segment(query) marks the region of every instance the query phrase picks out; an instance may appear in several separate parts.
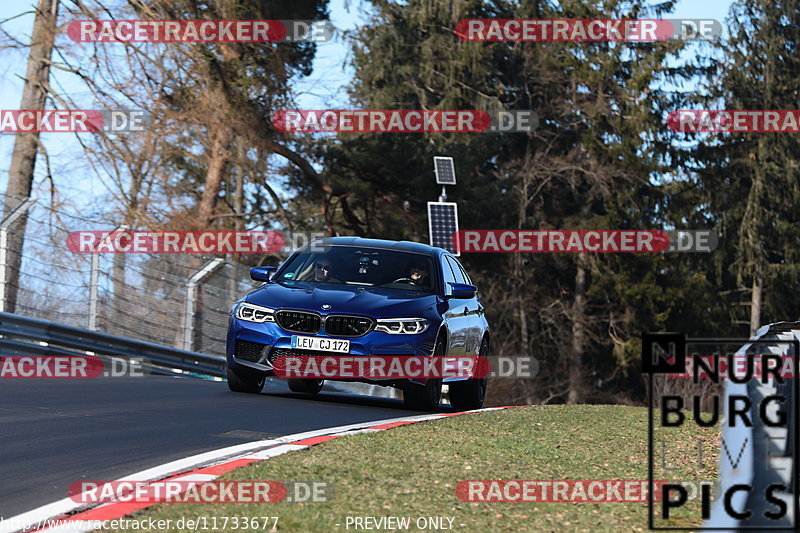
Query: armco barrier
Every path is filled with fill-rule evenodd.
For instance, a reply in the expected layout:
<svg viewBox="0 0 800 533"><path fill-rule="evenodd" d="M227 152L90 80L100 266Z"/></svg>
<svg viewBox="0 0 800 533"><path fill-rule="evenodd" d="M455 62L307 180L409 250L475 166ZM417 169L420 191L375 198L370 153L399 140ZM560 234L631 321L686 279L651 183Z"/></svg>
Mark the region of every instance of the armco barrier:
<svg viewBox="0 0 800 533"><path fill-rule="evenodd" d="M0 312L0 356L31 355L84 355L88 352L98 355L145 358L151 365L216 377L226 377L226 364L224 358L195 352L182 350L94 331L14 314Z"/></svg>

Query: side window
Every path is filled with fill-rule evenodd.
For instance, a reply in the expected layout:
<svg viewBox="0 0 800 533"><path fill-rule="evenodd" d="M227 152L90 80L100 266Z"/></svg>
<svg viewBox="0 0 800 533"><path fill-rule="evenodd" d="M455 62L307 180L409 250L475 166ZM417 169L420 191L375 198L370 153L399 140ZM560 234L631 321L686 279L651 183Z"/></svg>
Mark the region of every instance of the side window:
<svg viewBox="0 0 800 533"><path fill-rule="evenodd" d="M447 256L446 258L454 274L455 280L458 283L463 283L461 284L467 283L463 271L459 265L453 257Z"/></svg>
<svg viewBox="0 0 800 533"><path fill-rule="evenodd" d="M454 260L456 264L460 269L466 282L466 283L471 285L473 284L471 280L463 266L457 259L454 259Z"/></svg>
<svg viewBox="0 0 800 533"><path fill-rule="evenodd" d="M441 260L441 265L443 274L444 290L445 295L451 295L451 287L447 284L450 282L456 282L456 278L452 269L449 262L446 257Z"/></svg>

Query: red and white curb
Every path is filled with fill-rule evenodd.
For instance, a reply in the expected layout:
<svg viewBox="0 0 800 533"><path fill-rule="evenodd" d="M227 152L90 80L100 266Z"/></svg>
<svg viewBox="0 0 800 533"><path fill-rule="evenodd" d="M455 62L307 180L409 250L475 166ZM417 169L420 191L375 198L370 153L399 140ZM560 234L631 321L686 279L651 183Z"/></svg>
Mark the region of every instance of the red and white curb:
<svg viewBox="0 0 800 533"><path fill-rule="evenodd" d="M274 457L292 451L304 449L332 439L355 434L380 431L404 425L456 415L485 412L509 408L514 406L506 406L452 413L441 413L400 418L395 418L334 427L232 446L192 456L171 462L130 475L118 480L150 482L165 481L209 482L237 468ZM114 502L99 504L88 504L78 503L70 497L0 521L0 533L14 533L22 531L47 531L51 533L75 533L92 531L100 521L117 519L151 506L156 503ZM76 494L75 499L80 501L80 496Z"/></svg>

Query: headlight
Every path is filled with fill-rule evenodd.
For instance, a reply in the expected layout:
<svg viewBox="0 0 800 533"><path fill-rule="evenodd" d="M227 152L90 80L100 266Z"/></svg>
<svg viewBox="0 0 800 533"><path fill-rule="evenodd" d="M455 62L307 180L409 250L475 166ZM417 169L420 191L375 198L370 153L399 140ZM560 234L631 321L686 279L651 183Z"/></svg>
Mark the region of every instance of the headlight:
<svg viewBox="0 0 800 533"><path fill-rule="evenodd" d="M392 334L418 334L423 332L427 329L429 324L426 319L418 318L399 318L395 319L378 319L375 327L375 331L380 331Z"/></svg>
<svg viewBox="0 0 800 533"><path fill-rule="evenodd" d="M275 310L273 309L244 302L238 305L236 312L236 317L242 320L259 323L270 322L275 322L274 314Z"/></svg>

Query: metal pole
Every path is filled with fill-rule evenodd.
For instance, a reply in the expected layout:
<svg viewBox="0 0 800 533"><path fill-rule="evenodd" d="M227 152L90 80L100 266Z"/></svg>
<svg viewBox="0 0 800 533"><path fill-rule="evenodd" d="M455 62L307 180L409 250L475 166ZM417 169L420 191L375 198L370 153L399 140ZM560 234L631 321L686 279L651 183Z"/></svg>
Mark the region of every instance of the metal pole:
<svg viewBox="0 0 800 533"><path fill-rule="evenodd" d="M181 348L187 351L193 351L194 316L194 309L196 298L196 284L191 281L187 283L187 294L185 303L184 318L184 333L183 342Z"/></svg>
<svg viewBox="0 0 800 533"><path fill-rule="evenodd" d="M7 217L0 222L0 312L6 312L6 295L7 273L7 256L8 234L8 229L13 222L17 220L35 201L33 198L28 197L23 200Z"/></svg>
<svg viewBox="0 0 800 533"><path fill-rule="evenodd" d="M190 351L194 351L194 329L195 315L194 310L197 297L197 288L204 278L209 275L224 263L224 258L215 258L206 263L203 267L190 277L187 283L187 294L185 303L184 320L184 333L182 350Z"/></svg>

